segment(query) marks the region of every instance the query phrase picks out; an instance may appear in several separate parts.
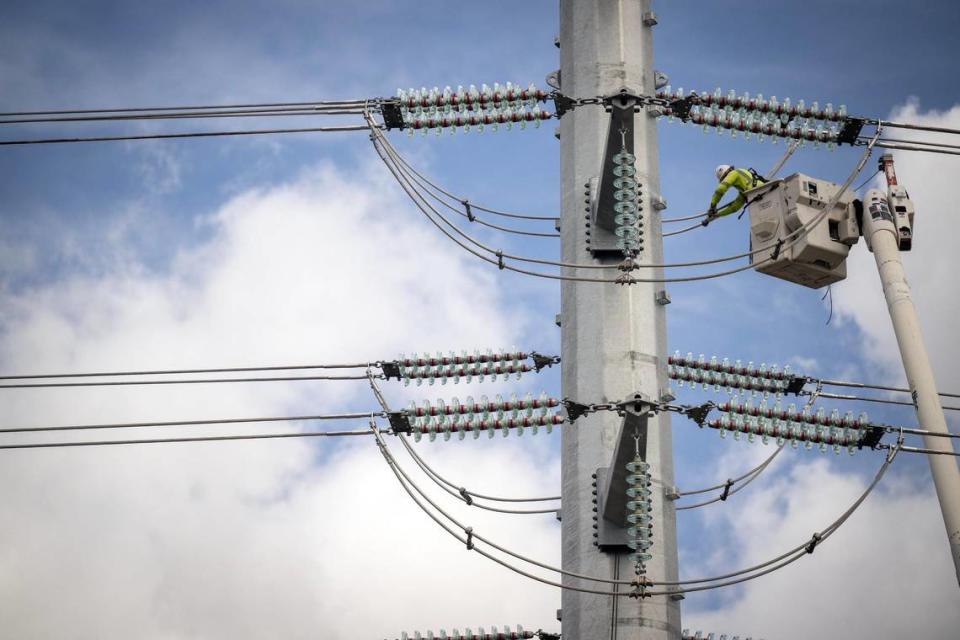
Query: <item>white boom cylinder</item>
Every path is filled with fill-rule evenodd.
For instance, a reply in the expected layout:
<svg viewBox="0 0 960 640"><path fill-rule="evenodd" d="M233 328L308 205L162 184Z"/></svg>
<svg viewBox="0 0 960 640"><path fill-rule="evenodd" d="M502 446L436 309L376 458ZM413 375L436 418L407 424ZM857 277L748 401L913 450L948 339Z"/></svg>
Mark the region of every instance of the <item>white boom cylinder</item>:
<svg viewBox="0 0 960 640"><path fill-rule="evenodd" d="M928 355L922 339L919 321L901 259L898 234L894 214L890 211L886 194L878 189L868 191L864 200L863 233L874 255L909 386L920 424L925 429L934 433L948 434L948 430ZM958 582L960 584L960 470L953 455L930 454L928 458L947 533ZM946 454L954 454L951 438L926 435L922 437L926 448Z"/></svg>

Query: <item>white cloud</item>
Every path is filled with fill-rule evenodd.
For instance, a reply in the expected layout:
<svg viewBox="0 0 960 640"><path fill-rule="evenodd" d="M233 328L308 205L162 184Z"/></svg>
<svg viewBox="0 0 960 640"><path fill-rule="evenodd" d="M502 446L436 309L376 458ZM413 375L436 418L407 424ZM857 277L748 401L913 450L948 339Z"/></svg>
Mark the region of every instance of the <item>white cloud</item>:
<svg viewBox="0 0 960 640"><path fill-rule="evenodd" d="M926 486L917 486L909 475L896 471L896 462L871 496L841 528L811 554L781 570L744 585L741 590L723 592L721 605L706 607L701 596L691 594L685 602L684 627L775 640L804 640L815 637L842 637L850 640L911 637L946 640L955 637L960 621L956 583L936 499ZM862 492L867 482L853 474L839 473L823 460L797 464L786 474L757 484L712 514L711 527L726 526L737 532L736 545L714 549L711 558L719 556L725 566L747 566L770 559L805 540L838 517ZM709 573L716 566L704 566L691 571Z"/></svg>
<svg viewBox="0 0 960 640"><path fill-rule="evenodd" d="M321 443L298 441L12 451L0 453L0 618L9 637L137 638L396 637L403 629L523 623L550 627L560 597L556 589L536 586L465 550L417 511L397 486L371 440ZM150 271L119 246L91 272L83 262L74 275L6 295L0 303L0 367L7 372L360 361L389 357L404 349L507 346L524 340L525 316L502 299L491 271L455 251L423 225L411 224L396 192L364 171L353 179L322 165L288 184L240 194L203 222L211 240L179 253L167 272ZM5 426L274 414L371 406L368 390L360 383L299 383L295 386L239 385L7 392L0 414ZM545 441L512 439L422 446L441 471L472 488L510 495L555 493L558 466ZM453 509L458 516L495 540L550 562L558 562L558 529L552 516L495 516ZM161 434L262 432L293 427L262 425L232 428L168 429ZM59 433L45 438L7 435L6 442L62 438ZM423 389L401 393L389 387L389 396L423 397Z"/></svg>

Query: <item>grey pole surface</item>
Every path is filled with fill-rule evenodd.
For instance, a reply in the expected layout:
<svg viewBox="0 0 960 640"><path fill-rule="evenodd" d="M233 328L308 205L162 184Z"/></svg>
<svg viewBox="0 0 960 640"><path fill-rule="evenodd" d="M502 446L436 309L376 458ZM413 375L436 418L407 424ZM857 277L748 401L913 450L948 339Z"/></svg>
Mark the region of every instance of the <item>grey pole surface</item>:
<svg viewBox="0 0 960 640"><path fill-rule="evenodd" d="M932 368L922 338L919 321L901 259L896 228L891 218L884 217L884 207L878 208L878 217L874 217L871 204L876 199L886 205L886 196L878 190L867 191L864 203L863 232L874 255L907 378L921 427L935 433L949 433L938 393ZM960 472L956 458L951 455L929 454L928 459L947 534L958 583L960 583ZM925 447L932 450L953 453L952 439L924 434L923 438Z"/></svg>
<svg viewBox="0 0 960 640"><path fill-rule="evenodd" d="M562 388L564 396L588 403L621 400L638 391L655 400L666 390L666 315L656 296L662 285L640 283L629 285L565 282L561 285ZM636 93L653 94L652 25L644 25L644 15L650 11L650 0L560 0L561 92L575 98L614 94L624 87ZM573 572L629 580L634 576L633 565L625 554L615 558L593 546L591 475L611 463L621 419L611 412L601 412L580 418L562 433L562 568ZM663 596L645 599L592 595L565 589L562 593L562 633L565 640L595 640L680 639L679 602ZM563 116L560 127L562 195L561 242L564 262L595 262L587 250L583 184L600 174L608 117L601 105L584 105ZM652 580L677 580L676 521L672 502L664 499L664 488L673 485L672 446L669 416L662 414L649 421L647 456L653 478L654 498L653 559L647 563L647 577ZM635 150L638 178L642 184L645 246L640 262L662 262L662 248L659 213L651 209L651 194L659 194L656 120L643 110L635 115ZM608 590L612 586L564 578L565 584ZM564 274L596 277L597 271L566 268ZM660 276L660 270L644 269L644 275Z"/></svg>

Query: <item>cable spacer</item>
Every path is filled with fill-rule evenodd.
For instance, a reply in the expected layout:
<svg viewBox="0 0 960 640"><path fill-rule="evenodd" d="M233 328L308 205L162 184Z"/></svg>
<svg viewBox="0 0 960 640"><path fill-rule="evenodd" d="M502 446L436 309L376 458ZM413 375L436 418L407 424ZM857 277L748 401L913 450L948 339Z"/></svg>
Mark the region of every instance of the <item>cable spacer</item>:
<svg viewBox="0 0 960 640"><path fill-rule="evenodd" d="M646 575L639 575L630 583L635 589L630 593L629 597L636 599L645 599L651 596L647 592L647 587L653 585L653 583L647 579Z"/></svg>
<svg viewBox="0 0 960 640"><path fill-rule="evenodd" d="M459 493L466 503L468 505L473 505L473 501L472 497L469 493L464 487L459 487Z"/></svg>
<svg viewBox="0 0 960 640"><path fill-rule="evenodd" d="M813 553L817 545L822 539L821 535L818 533L814 533L809 543L805 546L806 553L811 554Z"/></svg>
<svg viewBox="0 0 960 640"><path fill-rule="evenodd" d="M465 208L465 212L467 217L470 222L476 221L476 217L474 215L468 199L464 199L460 202Z"/></svg>
<svg viewBox="0 0 960 640"><path fill-rule="evenodd" d="M727 479L724 484L724 488L719 498L721 501L725 501L730 495L730 490L734 483L733 479Z"/></svg>
<svg viewBox="0 0 960 640"><path fill-rule="evenodd" d="M784 239L782 238L778 240L778 241L771 256L771 260L777 260L784 243Z"/></svg>
<svg viewBox="0 0 960 640"><path fill-rule="evenodd" d="M474 549L473 540L473 531L472 527L468 527L464 530L467 535L466 546L468 551Z"/></svg>
<svg viewBox="0 0 960 640"><path fill-rule="evenodd" d="M501 250L496 251L496 252L498 268L502 271L505 267L503 257L503 251Z"/></svg>

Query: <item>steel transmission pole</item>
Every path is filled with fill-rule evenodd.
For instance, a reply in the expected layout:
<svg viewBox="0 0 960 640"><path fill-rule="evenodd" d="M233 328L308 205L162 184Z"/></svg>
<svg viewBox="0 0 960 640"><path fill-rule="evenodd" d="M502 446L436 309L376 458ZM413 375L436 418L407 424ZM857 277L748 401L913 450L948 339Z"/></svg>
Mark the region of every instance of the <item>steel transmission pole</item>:
<svg viewBox="0 0 960 640"><path fill-rule="evenodd" d="M564 281L561 288L562 384L564 396L586 402L619 401L638 392L655 401L666 391L666 320L660 284L619 285ZM560 0L561 93L574 98L612 95L625 88L631 93L653 95L655 79L652 64L652 30L655 20L650 12L650 0ZM562 434L562 567L576 573L631 580L635 567L626 554L609 554L594 545L591 475L611 463L622 419L610 412L599 412L581 418ZM563 115L560 127L562 195L562 254L564 262L618 263L622 258L592 259L588 249L589 230L585 223L584 184L600 173L610 117L601 105L583 105ZM664 597L637 599L587 594L565 589L562 595L561 621L564 640L636 639L678 639L680 635L679 601ZM673 504L664 498L664 489L673 485L672 446L669 416L662 414L649 420L646 460L651 466L654 494L653 559L646 563L648 578L654 580L677 580L676 522ZM650 203L659 192L656 119L643 110L634 115L636 168L643 189L644 249L638 262L662 262L662 249L659 216ZM609 591L612 585L564 578L565 584ZM596 278L599 271L566 269L565 274ZM662 275L659 269L642 269L643 277ZM607 278L615 278L619 271L603 271Z"/></svg>

